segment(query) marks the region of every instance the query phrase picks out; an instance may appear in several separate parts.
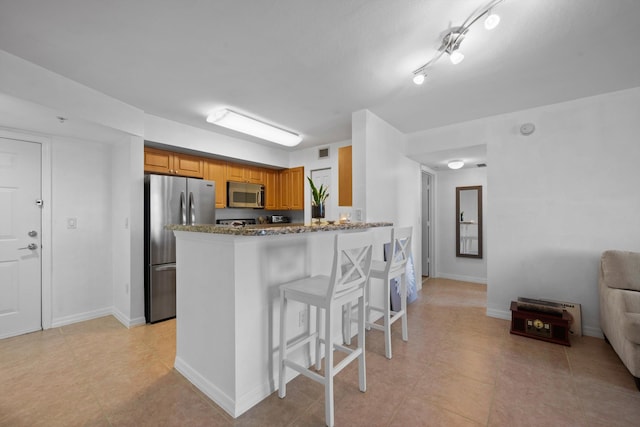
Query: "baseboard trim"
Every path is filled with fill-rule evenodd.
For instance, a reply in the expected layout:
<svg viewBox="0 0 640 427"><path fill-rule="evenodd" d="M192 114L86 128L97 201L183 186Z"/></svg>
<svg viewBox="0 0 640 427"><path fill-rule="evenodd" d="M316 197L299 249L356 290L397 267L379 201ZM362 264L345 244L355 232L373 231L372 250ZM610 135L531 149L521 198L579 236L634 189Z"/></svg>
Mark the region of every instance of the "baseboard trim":
<svg viewBox="0 0 640 427"><path fill-rule="evenodd" d="M51 326L53 328L65 326L71 324L94 319L111 315L113 315L113 307L109 307L73 315L61 317L53 320Z"/></svg>
<svg viewBox="0 0 640 427"><path fill-rule="evenodd" d="M509 311L493 309L487 308L486 312L486 316L505 320L511 320L511 312Z"/></svg>
<svg viewBox="0 0 640 427"><path fill-rule="evenodd" d="M202 376L183 360L179 357L175 358L174 368L189 381L230 415L235 418L241 414L236 409L236 405L233 398L230 397L217 387Z"/></svg>
<svg viewBox="0 0 640 427"><path fill-rule="evenodd" d="M477 283L482 284L487 284L487 277L480 277L468 276L452 274L442 273L438 273L437 277L447 279L460 281Z"/></svg>
<svg viewBox="0 0 640 427"><path fill-rule="evenodd" d="M141 325L146 324L146 319L144 316L132 319L130 318L114 307L112 313L115 318L122 323L125 327L130 328Z"/></svg>

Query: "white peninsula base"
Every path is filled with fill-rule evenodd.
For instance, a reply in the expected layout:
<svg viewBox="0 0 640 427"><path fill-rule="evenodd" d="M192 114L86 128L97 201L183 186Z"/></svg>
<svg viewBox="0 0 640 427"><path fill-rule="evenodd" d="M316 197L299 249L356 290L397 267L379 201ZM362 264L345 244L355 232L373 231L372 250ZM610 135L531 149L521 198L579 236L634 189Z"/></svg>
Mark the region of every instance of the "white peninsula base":
<svg viewBox="0 0 640 427"><path fill-rule="evenodd" d="M372 228L367 230L344 230L273 235L249 236L175 230L177 249L177 278L176 353L175 368L204 393L232 416L236 418L276 390L278 374L277 357L279 338L279 284L309 275L330 273L333 251L333 239L336 232L363 232L374 233L374 257L382 257L382 247L389 234L389 228ZM291 339L303 333L310 322L306 306L290 304L287 330ZM300 351L298 363L312 364L313 352ZM290 380L296 373L289 369Z"/></svg>

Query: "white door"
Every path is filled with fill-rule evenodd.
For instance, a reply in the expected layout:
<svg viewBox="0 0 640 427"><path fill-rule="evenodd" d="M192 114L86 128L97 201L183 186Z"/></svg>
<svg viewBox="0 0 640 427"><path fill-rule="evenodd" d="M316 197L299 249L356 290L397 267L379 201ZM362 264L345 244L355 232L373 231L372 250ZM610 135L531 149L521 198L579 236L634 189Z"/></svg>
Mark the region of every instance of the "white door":
<svg viewBox="0 0 640 427"><path fill-rule="evenodd" d="M325 168L327 169L313 170L311 172L311 178L313 181L315 186L318 187L323 184L328 188L329 195L325 202L325 220L338 220L337 215L334 214L331 201L334 197L334 190L331 185L331 168Z"/></svg>
<svg viewBox="0 0 640 427"><path fill-rule="evenodd" d="M41 198L41 144L0 138L0 339L42 329L41 314L41 208L37 201Z"/></svg>

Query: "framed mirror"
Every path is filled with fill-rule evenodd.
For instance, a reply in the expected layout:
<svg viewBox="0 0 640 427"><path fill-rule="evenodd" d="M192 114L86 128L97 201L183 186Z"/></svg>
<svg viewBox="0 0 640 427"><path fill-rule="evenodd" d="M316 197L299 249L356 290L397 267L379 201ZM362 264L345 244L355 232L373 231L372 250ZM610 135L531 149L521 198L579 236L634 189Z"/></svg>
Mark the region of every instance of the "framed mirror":
<svg viewBox="0 0 640 427"><path fill-rule="evenodd" d="M456 257L482 258L483 237L482 234L482 186L469 186L465 187L456 187Z"/></svg>

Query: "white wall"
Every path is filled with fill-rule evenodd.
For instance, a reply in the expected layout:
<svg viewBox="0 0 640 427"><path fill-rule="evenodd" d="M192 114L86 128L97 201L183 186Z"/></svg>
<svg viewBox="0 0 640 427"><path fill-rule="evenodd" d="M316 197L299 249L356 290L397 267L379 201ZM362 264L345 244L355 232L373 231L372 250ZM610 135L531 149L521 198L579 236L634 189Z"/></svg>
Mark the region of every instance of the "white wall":
<svg viewBox="0 0 640 427"><path fill-rule="evenodd" d="M354 210L363 209L363 220L368 222L391 221L397 226L413 226L413 242L412 247L416 276L421 277L421 204L421 173L419 164L405 156L406 146L406 136L367 110L352 113L353 181L353 192Z"/></svg>
<svg viewBox="0 0 640 427"><path fill-rule="evenodd" d="M437 172L436 209L436 220L434 224L437 253L435 266L437 277L481 283L487 283L487 241L491 238L487 234L486 218L490 208L487 204L487 196L490 190L487 186L487 168L474 168ZM481 185L483 192L483 259L456 257L456 187Z"/></svg>
<svg viewBox="0 0 640 427"><path fill-rule="evenodd" d="M487 241L488 315L510 319L509 302L520 296L563 300L582 304L583 333L599 336L597 280L600 254L607 249L640 251L640 222L636 219L640 208L637 185L640 180L640 145L637 140L637 124L640 107L640 88L627 90L458 124L423 133L411 141L411 145L433 136L454 146L469 145L468 141L487 142ZM536 127L535 133L526 137L519 134L520 124L532 121Z"/></svg>
<svg viewBox="0 0 640 427"><path fill-rule="evenodd" d="M52 157L52 255L53 259L52 276L52 327L111 313L112 301L112 275L111 166L111 147L105 144L67 138L53 137L51 145ZM67 218L77 218L77 229L67 229Z"/></svg>
<svg viewBox="0 0 640 427"><path fill-rule="evenodd" d="M112 149L113 160L111 171L111 184L112 212L111 218L113 257L112 261L113 279L112 285L113 301L113 313L126 327L145 323L144 311L143 228L143 171L139 166L143 161L143 139L139 137L123 137L122 141L113 144Z"/></svg>

